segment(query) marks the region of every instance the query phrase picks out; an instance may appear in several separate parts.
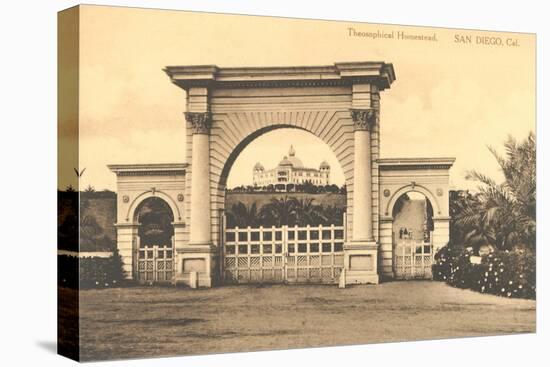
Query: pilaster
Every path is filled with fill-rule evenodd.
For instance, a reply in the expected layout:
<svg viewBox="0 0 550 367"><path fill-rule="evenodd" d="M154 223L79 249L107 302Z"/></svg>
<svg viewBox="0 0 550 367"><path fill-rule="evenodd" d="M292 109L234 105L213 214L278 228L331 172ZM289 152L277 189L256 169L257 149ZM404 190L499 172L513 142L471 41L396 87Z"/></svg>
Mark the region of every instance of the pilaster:
<svg viewBox="0 0 550 367"><path fill-rule="evenodd" d="M138 235L139 223L119 223L115 225L117 232L117 248L122 261L124 276L127 279L134 279L134 254L139 245L139 239Z"/></svg>

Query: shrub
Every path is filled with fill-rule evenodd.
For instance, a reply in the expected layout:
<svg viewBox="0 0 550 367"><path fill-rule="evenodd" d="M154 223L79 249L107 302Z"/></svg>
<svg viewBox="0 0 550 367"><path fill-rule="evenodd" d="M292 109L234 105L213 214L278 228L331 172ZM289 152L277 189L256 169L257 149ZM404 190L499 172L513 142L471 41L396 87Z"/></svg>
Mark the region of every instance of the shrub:
<svg viewBox="0 0 550 367"><path fill-rule="evenodd" d="M481 257L481 264L471 263L471 258L474 254L471 249L454 249L446 246L436 254L433 269L434 280L444 281L454 287L471 289L483 293L487 293L512 298L523 298L536 299L536 262L534 254L524 248L513 251L498 251Z"/></svg>
<svg viewBox="0 0 550 367"><path fill-rule="evenodd" d="M62 287L67 287L75 289L78 288L78 258L76 257L64 255L60 255L57 259L57 269L58 285Z"/></svg>
<svg viewBox="0 0 550 367"><path fill-rule="evenodd" d="M88 257L80 258L64 255L58 256L58 285L66 287L77 288L80 280L80 289L91 288L103 288L107 287L120 286L124 279L124 275L122 265L122 259L116 250L112 256L107 258L93 257ZM77 272L80 268L80 273Z"/></svg>

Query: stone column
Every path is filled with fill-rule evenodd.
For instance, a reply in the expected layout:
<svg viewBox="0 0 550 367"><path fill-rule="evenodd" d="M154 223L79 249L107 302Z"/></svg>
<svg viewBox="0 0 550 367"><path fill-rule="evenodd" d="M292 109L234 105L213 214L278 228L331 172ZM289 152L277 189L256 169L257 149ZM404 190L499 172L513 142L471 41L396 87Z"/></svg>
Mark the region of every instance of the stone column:
<svg viewBox="0 0 550 367"><path fill-rule="evenodd" d="M374 241L372 222L372 167L370 131L374 125L376 116L374 109L352 109L351 112L354 123L354 175L353 198L353 223L352 240L357 241L370 242Z"/></svg>
<svg viewBox="0 0 550 367"><path fill-rule="evenodd" d="M210 245L212 241L211 234L211 217L210 194L209 145L210 112L187 112L185 115L187 121L193 129L192 146L192 161L190 207L190 245Z"/></svg>
<svg viewBox="0 0 550 367"><path fill-rule="evenodd" d="M376 111L371 108L354 109L350 111L354 124L354 181L352 202L353 214L353 221L351 239L344 245L344 267L339 284L343 287L347 284L365 284L370 283L377 284L379 280L377 262L378 246L373 237L372 212L372 165L370 132L376 122Z"/></svg>

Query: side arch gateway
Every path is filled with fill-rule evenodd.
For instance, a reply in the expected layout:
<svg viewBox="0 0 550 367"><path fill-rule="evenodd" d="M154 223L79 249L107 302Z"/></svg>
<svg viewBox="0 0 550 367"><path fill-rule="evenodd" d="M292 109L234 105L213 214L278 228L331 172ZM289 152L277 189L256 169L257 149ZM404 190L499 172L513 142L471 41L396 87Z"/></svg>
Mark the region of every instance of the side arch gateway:
<svg viewBox="0 0 550 367"><path fill-rule="evenodd" d="M140 279L141 270L147 270L146 268L140 269L140 257L145 249L140 245L139 230L141 224L138 217L138 211L144 202L153 199L160 199L169 207L173 218L173 234L171 250L185 246L183 231L185 227L184 217L185 209L184 197L186 170L187 165L180 163L170 164L115 164L107 166L117 176L117 221L115 225L117 229L117 247L123 262L123 269L127 278L134 279ZM162 259L157 257L158 253L155 249L150 261L144 266L151 266L154 272L157 268L158 263L162 266L169 264L175 271L167 272L172 269L162 269L163 281L172 281L165 278L167 274L173 275L182 260L170 253L171 257L167 259L163 250ZM158 280L158 274L151 274L144 280ZM147 251L144 256L149 258Z"/></svg>
<svg viewBox="0 0 550 367"><path fill-rule="evenodd" d="M427 253L431 256L449 242L449 171L455 160L454 158L392 158L379 160L379 182L381 195L380 199L379 256L380 274L388 278L393 278L403 269L397 269L396 265L406 266L410 272L409 276L414 278L414 258L420 256L415 254L414 247L423 247L419 253L424 254L425 245L429 245ZM409 256L404 258L405 262L410 261L410 264L395 264L402 259L396 257L396 251L400 252L399 229L394 223L394 209L399 198L408 193L420 193L429 201L433 210L433 227L427 237L426 241L414 242L404 241L405 247L411 249ZM422 263L426 268L426 273L431 278L431 263L432 259L427 263ZM420 277L425 277L423 272Z"/></svg>
<svg viewBox="0 0 550 367"><path fill-rule="evenodd" d="M380 256L381 218L385 216L380 191L380 96L382 91L389 89L395 78L392 64L381 62L349 62L326 66L221 68L214 65L194 66L168 66L164 70L172 82L184 91L186 106L184 113L186 122L182 127L186 134L185 173L172 183L178 188L172 194L181 198L181 219L178 223L175 247L177 262L175 281L194 286L213 286L220 280L222 258L220 228L224 207L227 176L237 156L254 139L266 132L287 127L305 130L317 136L332 149L344 172L347 190L347 200L343 271L340 276L340 284L367 283L378 283L384 259ZM119 207L119 227L122 231L125 226ZM148 176L142 174L144 183ZM126 239L122 246L129 246ZM131 264L131 258L124 261Z"/></svg>

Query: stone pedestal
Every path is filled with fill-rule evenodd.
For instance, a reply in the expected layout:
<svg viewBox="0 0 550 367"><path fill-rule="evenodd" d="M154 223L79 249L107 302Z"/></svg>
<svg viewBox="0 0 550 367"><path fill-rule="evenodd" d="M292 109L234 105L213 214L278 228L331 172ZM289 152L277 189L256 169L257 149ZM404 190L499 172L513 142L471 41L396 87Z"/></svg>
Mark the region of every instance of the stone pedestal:
<svg viewBox="0 0 550 367"><path fill-rule="evenodd" d="M379 279L377 265L378 244L375 241L367 242L356 241L348 243L344 246L344 256L345 272L343 272L346 285L353 284L379 284Z"/></svg>
<svg viewBox="0 0 550 367"><path fill-rule="evenodd" d="M176 284L183 284L192 287L212 287L214 284L213 276L217 262L216 252L214 246L196 245L189 245L184 248L177 250L177 263Z"/></svg>

